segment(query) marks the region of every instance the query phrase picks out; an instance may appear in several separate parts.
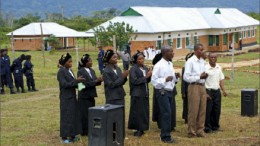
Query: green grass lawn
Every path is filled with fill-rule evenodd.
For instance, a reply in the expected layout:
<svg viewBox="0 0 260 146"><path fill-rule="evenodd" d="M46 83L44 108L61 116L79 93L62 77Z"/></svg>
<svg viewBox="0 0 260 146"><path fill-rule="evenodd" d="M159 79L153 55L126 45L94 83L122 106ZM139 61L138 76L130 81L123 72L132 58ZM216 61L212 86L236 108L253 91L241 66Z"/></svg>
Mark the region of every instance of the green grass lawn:
<svg viewBox="0 0 260 146"><path fill-rule="evenodd" d="M21 94L9 95L8 90L6 95L0 95L1 99L1 134L0 145L3 146L32 146L61 145L59 139L59 94L58 83L56 78L56 74L58 70L57 63L60 56L66 52L56 52L52 55L45 51L46 63L45 69L43 66L43 56L40 51L31 51L22 53L32 55L32 61L34 65L34 74L36 82L36 87L40 90L37 92L32 92ZM222 132L215 133L206 135L206 138L195 138L191 139L187 138L187 126L181 118L182 108L182 102L180 89L181 83L177 83L178 95L176 96L177 112L177 132L172 132L172 136L177 139L177 145L182 146L191 145L195 146L222 145L230 145L234 146L241 145L260 145L259 122L259 117L244 117L240 116L241 112L241 89L250 88L259 89L259 74L242 72L238 70L234 75L234 81L228 80L225 81L225 86L228 93L228 97L222 97L222 103L221 126ZM160 142L160 131L155 123L150 120L150 128L143 137L139 138L134 137L131 130L126 129L126 135L125 146L158 146L167 145ZM96 98L96 105L102 105L105 103L104 90L103 85L97 87L98 93L98 98ZM129 88L128 81L124 87L127 94L126 97L126 124L127 126L130 105ZM96 57L97 57L97 52L88 52L91 56L93 61L93 68L99 76ZM87 144L87 137L81 137L81 140L73 145L82 146ZM71 52L73 59L73 70L76 75L77 72L75 52ZM246 55L236 56L242 60L247 60L248 56L257 57L254 55L249 53ZM150 111L152 111L152 86L150 83ZM230 71L224 71L225 75L230 75ZM176 62L175 65L183 65L182 62ZM22 52L16 52L16 56L20 55ZM79 52L80 58L84 52ZM9 54L12 59L13 57L11 51ZM119 65L122 66L121 61L119 61Z"/></svg>
<svg viewBox="0 0 260 146"><path fill-rule="evenodd" d="M251 52L249 53L237 55L234 56L234 62L245 61L257 59L259 59L260 55L259 52ZM225 63L231 63L231 58L233 57L229 56L224 56L226 57L218 57L218 62Z"/></svg>

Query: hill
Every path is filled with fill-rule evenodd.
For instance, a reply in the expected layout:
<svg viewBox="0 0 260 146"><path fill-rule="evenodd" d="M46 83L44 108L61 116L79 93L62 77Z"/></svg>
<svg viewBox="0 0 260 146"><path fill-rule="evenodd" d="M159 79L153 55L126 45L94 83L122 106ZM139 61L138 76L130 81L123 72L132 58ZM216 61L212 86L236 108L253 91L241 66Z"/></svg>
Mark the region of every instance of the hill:
<svg viewBox="0 0 260 146"><path fill-rule="evenodd" d="M125 10L131 6L152 6L175 7L223 7L236 8L244 12L255 12L259 13L259 0L218 0L214 1L210 0L163 0L157 1L159 0L148 0L144 1L138 0L83 0L70 1L60 0L47 0L41 1L37 0L0 0L0 8L2 12L10 14L16 17L20 17L26 14L31 13L37 13L41 16L45 16L46 13L60 13L64 12L64 16L69 17L67 16L84 15L82 16L91 15L93 11L98 11L111 8L115 8L121 11ZM2 1L2 5L1 2Z"/></svg>

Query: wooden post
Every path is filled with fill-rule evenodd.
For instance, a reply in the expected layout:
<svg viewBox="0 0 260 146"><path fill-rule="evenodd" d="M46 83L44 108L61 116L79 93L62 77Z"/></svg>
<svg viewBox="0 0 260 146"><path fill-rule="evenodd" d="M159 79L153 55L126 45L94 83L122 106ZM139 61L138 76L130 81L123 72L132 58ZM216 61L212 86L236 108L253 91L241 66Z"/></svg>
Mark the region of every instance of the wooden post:
<svg viewBox="0 0 260 146"><path fill-rule="evenodd" d="M117 50L116 43L116 37L117 36L113 35L113 49L116 53Z"/></svg>
<svg viewBox="0 0 260 146"><path fill-rule="evenodd" d="M14 40L13 31L11 34L11 44L13 56L13 59L15 59L15 51L14 44Z"/></svg>
<svg viewBox="0 0 260 146"><path fill-rule="evenodd" d="M232 49L232 53L231 66L231 81L234 81L234 36L232 36L232 40L231 45Z"/></svg>
<svg viewBox="0 0 260 146"><path fill-rule="evenodd" d="M42 24L40 23L41 34L42 44L42 51L43 57L44 69L45 67L45 56L44 51L45 53L44 42L43 38L44 39L43 37L43 33Z"/></svg>
<svg viewBox="0 0 260 146"><path fill-rule="evenodd" d="M76 67L78 67L78 52L79 44L78 46L79 42L78 44L78 38L76 38Z"/></svg>

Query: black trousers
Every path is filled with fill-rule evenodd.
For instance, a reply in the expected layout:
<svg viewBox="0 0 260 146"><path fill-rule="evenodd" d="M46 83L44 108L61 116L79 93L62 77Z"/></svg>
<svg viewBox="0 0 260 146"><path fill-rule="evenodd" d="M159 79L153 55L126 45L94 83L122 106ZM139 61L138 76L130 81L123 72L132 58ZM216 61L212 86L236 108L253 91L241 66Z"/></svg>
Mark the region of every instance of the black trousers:
<svg viewBox="0 0 260 146"><path fill-rule="evenodd" d="M213 99L209 100L208 98L207 102L206 113L205 127L205 131L210 130L218 130L220 126L219 122L220 118L221 110L221 94L220 89L216 90L208 90L207 88L207 94Z"/></svg>
<svg viewBox="0 0 260 146"><path fill-rule="evenodd" d="M88 135L88 110L90 107L94 107L95 105L95 99L93 98L79 98L79 103L81 119L82 127L82 133L83 131L82 135Z"/></svg>

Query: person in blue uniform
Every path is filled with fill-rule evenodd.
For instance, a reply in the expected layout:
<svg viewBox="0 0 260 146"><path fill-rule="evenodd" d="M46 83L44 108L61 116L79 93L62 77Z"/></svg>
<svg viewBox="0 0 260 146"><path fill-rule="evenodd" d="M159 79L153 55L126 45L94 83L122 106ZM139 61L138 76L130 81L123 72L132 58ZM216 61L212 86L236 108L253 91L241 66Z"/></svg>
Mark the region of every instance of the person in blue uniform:
<svg viewBox="0 0 260 146"><path fill-rule="evenodd" d="M72 65L72 60L71 56L69 53L62 55L59 61L60 66L57 75L57 79L59 83L60 95L59 94L60 104L60 131L61 143L65 143L66 144L78 141L79 139L77 135L82 133L81 129L80 114L78 102L76 96L76 88L78 87L78 83L79 83L85 80L84 78L80 77L76 78L71 69Z"/></svg>
<svg viewBox="0 0 260 146"><path fill-rule="evenodd" d="M97 47L99 48L98 59L97 57L98 63L98 65L100 72L101 75L103 72L104 66L103 61L104 53L105 55L104 51L101 46Z"/></svg>
<svg viewBox="0 0 260 146"><path fill-rule="evenodd" d="M144 64L144 55L142 52L138 52L132 57L133 61L133 65L130 70L129 78L130 92L131 97L130 110L128 125L128 129L132 129L137 130L134 132L134 136L141 137L144 133L144 131L149 129L149 91L148 84L151 80L152 70L148 69Z"/></svg>
<svg viewBox="0 0 260 146"><path fill-rule="evenodd" d="M1 90L1 94L4 94L5 93L4 89L4 85L8 86L10 89L10 94L15 94L14 89L13 91L14 86L13 85L13 81L10 69L10 59L8 55L8 51L7 49L3 49L2 51L1 49L1 72L0 70L1 74L1 84L2 88Z"/></svg>
<svg viewBox="0 0 260 146"><path fill-rule="evenodd" d="M31 55L26 55L26 61L24 62L23 71L26 77L26 79L28 90L28 91L39 91L37 90L36 90L35 85L35 83L33 73L33 64L31 62Z"/></svg>
<svg viewBox="0 0 260 146"><path fill-rule="evenodd" d="M19 57L13 61L12 65L11 66L11 70L13 73L14 78L15 82L15 87L16 85L17 92L20 92L20 89L18 88L21 88L21 92L24 93L25 93L24 87L23 76L23 72L22 63L25 59L25 55L23 54L21 54L20 57Z"/></svg>
<svg viewBox="0 0 260 146"><path fill-rule="evenodd" d="M82 82L85 86L85 88L80 91L79 90L78 97L80 98L78 98L81 116L82 130L83 133L80 135L85 136L89 135L88 134L88 109L95 106L95 97L97 97L96 85L97 86L99 86L103 80L101 76L99 77L97 77L95 72L92 68L92 60L88 54L85 54L81 59L79 62L79 69L77 75L78 77L81 76L86 80Z"/></svg>

